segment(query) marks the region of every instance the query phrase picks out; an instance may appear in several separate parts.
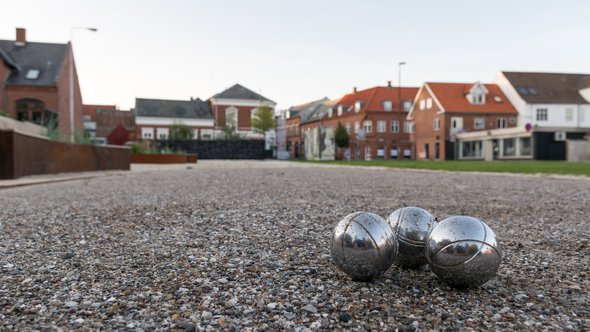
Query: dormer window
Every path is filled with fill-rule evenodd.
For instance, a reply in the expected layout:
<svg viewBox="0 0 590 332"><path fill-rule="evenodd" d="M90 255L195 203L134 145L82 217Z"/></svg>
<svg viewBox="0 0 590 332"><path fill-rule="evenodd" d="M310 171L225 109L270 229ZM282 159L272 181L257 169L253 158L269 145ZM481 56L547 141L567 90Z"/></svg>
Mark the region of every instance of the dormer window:
<svg viewBox="0 0 590 332"><path fill-rule="evenodd" d="M338 105L337 110L337 112L338 116L342 116L343 112L343 105Z"/></svg>
<svg viewBox="0 0 590 332"><path fill-rule="evenodd" d="M333 109L331 108L329 108L328 113L328 117L331 118L332 118L333 114Z"/></svg>
<svg viewBox="0 0 590 332"><path fill-rule="evenodd" d="M27 71L26 78L26 79L30 80L34 80L38 79L40 72L40 70L38 69L30 69Z"/></svg>
<svg viewBox="0 0 590 332"><path fill-rule="evenodd" d="M384 111L389 112L391 112L393 110L392 101L390 100L385 100L384 102L383 100L383 105Z"/></svg>
<svg viewBox="0 0 590 332"><path fill-rule="evenodd" d="M478 82L471 87L467 96L468 99L471 104L480 105L482 105L486 103L486 95L488 92L487 88L482 84L482 83Z"/></svg>
<svg viewBox="0 0 590 332"><path fill-rule="evenodd" d="M360 112L362 104L361 105L361 101L356 101L354 105L354 109L355 113L356 113Z"/></svg>

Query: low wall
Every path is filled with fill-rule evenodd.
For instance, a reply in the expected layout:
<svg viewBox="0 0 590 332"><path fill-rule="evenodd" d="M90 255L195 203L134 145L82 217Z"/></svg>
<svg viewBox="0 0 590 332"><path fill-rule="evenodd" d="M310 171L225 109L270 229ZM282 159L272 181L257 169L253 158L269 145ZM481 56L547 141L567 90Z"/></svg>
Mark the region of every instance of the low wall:
<svg viewBox="0 0 590 332"><path fill-rule="evenodd" d="M167 147L173 150L181 150L190 153L197 153L199 160L208 159L263 159L268 157L268 153L265 150L265 140L177 140L175 141L159 141L160 148Z"/></svg>
<svg viewBox="0 0 590 332"><path fill-rule="evenodd" d="M586 140L567 140L567 160L571 162L590 161L590 141Z"/></svg>
<svg viewBox="0 0 590 332"><path fill-rule="evenodd" d="M80 172L102 170L130 170L131 151L128 147L80 145L56 142L42 137L30 135L11 130L0 130L0 179L13 179L28 175L49 174L68 172Z"/></svg>
<svg viewBox="0 0 590 332"><path fill-rule="evenodd" d="M149 164L165 164L188 163L197 163L197 154L132 154L131 161L132 163Z"/></svg>

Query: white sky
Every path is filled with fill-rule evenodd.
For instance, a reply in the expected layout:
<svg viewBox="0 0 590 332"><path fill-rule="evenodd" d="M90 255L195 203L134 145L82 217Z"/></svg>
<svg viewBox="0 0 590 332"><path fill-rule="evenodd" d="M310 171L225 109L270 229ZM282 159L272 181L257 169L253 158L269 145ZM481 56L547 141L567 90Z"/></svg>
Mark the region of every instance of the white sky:
<svg viewBox="0 0 590 332"><path fill-rule="evenodd" d="M72 26L91 26L100 29L95 33L78 30L74 32L73 45L85 103L117 104L121 109L133 108L135 97L171 99L208 98L237 82L277 102L283 108L324 97L338 98L356 86L361 89L384 84L390 79L397 85L397 62L406 61L402 74L402 85L420 86L424 81L493 81L498 70L510 70L590 73L590 1L582 0L539 1L527 0L464 1L450 0L397 1L391 0L201 0L193 1L167 0L62 0L42 1L19 0L0 2L0 39L15 39L15 27L26 27L28 41L66 43Z"/></svg>

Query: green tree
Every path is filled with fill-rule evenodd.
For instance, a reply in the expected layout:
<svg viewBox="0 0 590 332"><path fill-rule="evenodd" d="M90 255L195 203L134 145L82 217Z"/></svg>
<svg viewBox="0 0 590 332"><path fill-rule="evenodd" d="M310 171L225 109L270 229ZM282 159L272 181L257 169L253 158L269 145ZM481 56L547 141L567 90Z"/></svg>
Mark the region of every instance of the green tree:
<svg viewBox="0 0 590 332"><path fill-rule="evenodd" d="M240 134L236 131L236 127L234 125L230 124L226 124L223 131L224 133L224 138L227 140L237 140L241 138Z"/></svg>
<svg viewBox="0 0 590 332"><path fill-rule="evenodd" d="M177 124L173 124L170 129L170 139L175 140L189 140L193 139L194 135L194 129L190 126L178 123Z"/></svg>
<svg viewBox="0 0 590 332"><path fill-rule="evenodd" d="M339 122L335 133L335 140L336 144L339 148L343 148L348 147L350 138L349 134L346 130L344 126Z"/></svg>
<svg viewBox="0 0 590 332"><path fill-rule="evenodd" d="M255 132L260 133L264 133L276 127L276 122L274 113L272 108L267 106L263 106L258 108L258 109L252 118L252 126Z"/></svg>

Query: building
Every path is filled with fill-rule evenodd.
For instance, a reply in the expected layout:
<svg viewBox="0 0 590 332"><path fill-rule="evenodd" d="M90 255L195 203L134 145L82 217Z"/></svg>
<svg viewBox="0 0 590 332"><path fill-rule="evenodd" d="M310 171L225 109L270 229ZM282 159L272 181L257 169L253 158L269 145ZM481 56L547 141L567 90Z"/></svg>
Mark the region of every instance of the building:
<svg viewBox="0 0 590 332"><path fill-rule="evenodd" d="M84 115L84 126L86 135L94 144L102 144L123 145L127 142L135 140L135 115L130 111L117 110L116 105L83 105Z"/></svg>
<svg viewBox="0 0 590 332"><path fill-rule="evenodd" d="M136 98L134 111L135 115L136 138L148 140L159 139L168 139L172 125L182 124L194 128L194 139L212 139L213 135L214 121L209 102L203 101L197 98L186 101Z"/></svg>
<svg viewBox="0 0 590 332"><path fill-rule="evenodd" d="M533 152L530 157L539 160L566 160L568 156L567 149L567 140L581 140L590 135L590 74L539 73L535 72L510 72L504 71L498 73L496 83L518 111L518 126L520 130L519 135L527 134L532 138Z"/></svg>
<svg viewBox="0 0 590 332"><path fill-rule="evenodd" d="M262 138L262 135L254 132L252 126L252 118L259 108L263 106L271 108L273 112L276 105L273 101L239 84L235 85L215 95L210 99L211 109L215 123L215 137L222 137L225 127L233 127L243 138Z"/></svg>
<svg viewBox="0 0 590 332"><path fill-rule="evenodd" d="M303 144L303 137L300 129L300 125L302 121L306 123L310 115L311 115L330 100L325 96L324 98L299 105L290 107L289 109L285 111L286 123L285 129L286 135L286 147L291 159L301 159L304 155L305 148Z"/></svg>
<svg viewBox="0 0 590 332"><path fill-rule="evenodd" d="M6 113L11 117L23 121L29 121L42 125L56 125L59 134L64 138L69 138L74 134L83 136L82 99L71 44L61 44L29 42L26 38L26 30L22 28L16 28L16 40L0 40L0 110ZM70 107L73 103L73 114L70 114Z"/></svg>
<svg viewBox="0 0 590 332"><path fill-rule="evenodd" d="M392 87L390 81L387 86L375 87L358 91L355 87L352 92L311 112L305 121L301 119L300 130L305 137L313 137L319 135L318 141L320 145L325 145L324 137L329 134L341 123L346 129L350 136L349 147L336 154L337 158L370 160L375 159L412 159L412 144L410 140L411 124L406 118L418 89L417 87ZM304 140L305 151L312 151L313 147ZM319 128L318 134L313 134L314 128ZM306 153L306 159L315 158ZM325 154L321 154L323 160Z"/></svg>
<svg viewBox="0 0 590 332"><path fill-rule="evenodd" d="M468 83L441 83L427 82L418 91L407 119L414 123L414 130L412 134L412 140L417 160L483 159L486 152L499 153L500 157L516 149L507 145L491 146L491 150L484 150L483 146L481 141L464 140L457 144L459 136L473 131L487 135L488 131L506 128L516 127L518 113L503 92L496 84Z"/></svg>

